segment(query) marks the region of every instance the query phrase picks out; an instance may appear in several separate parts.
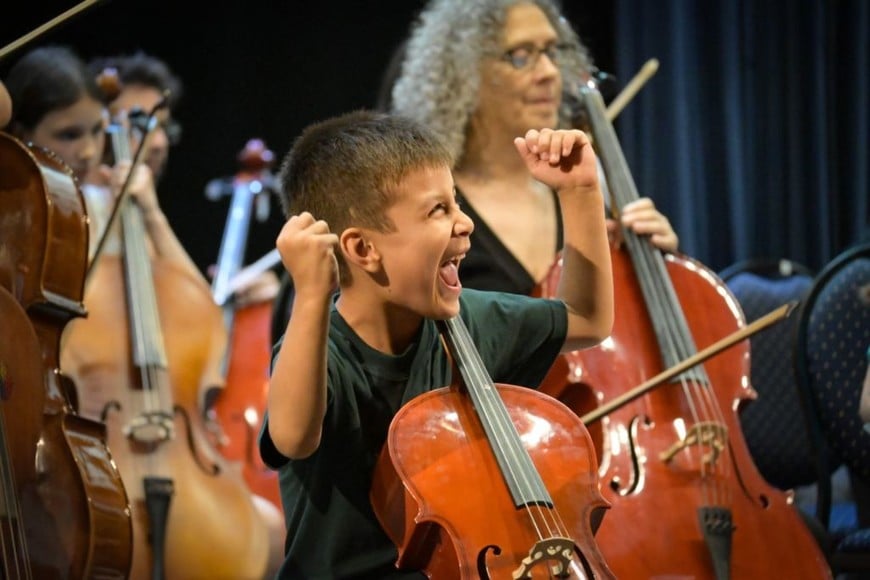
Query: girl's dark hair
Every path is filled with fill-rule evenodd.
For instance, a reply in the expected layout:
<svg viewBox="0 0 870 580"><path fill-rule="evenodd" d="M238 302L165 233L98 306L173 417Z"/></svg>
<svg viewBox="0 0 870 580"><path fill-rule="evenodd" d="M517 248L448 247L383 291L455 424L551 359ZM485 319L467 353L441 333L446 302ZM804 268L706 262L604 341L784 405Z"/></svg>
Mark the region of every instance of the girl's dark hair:
<svg viewBox="0 0 870 580"><path fill-rule="evenodd" d="M85 96L89 96L99 101L104 101L104 95L83 60L69 48L64 46L47 46L34 49L19 60L10 70L5 82L13 103L13 113L10 127L14 130L33 130L48 113L71 106Z"/></svg>

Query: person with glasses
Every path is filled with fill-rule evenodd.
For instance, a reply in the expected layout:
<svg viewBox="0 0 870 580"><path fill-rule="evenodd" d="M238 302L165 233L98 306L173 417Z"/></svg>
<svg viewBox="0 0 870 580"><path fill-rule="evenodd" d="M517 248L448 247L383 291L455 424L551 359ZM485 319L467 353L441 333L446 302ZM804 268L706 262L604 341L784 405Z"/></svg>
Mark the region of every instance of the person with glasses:
<svg viewBox="0 0 870 580"><path fill-rule="evenodd" d="M166 105L157 112L157 126L148 141L148 149L143 154L144 163L150 167L156 183L160 182L168 163L172 146L177 145L182 135L182 126L172 116L183 94L183 83L166 62L152 55L139 51L133 54L97 58L90 60L89 67L95 77L115 75L118 91L108 104L110 114L114 117L123 112L127 114L133 125L147 120L147 115L166 97ZM239 306L272 300L278 290L279 282L275 272L268 271L238 290L234 301Z"/></svg>
<svg viewBox="0 0 870 580"><path fill-rule="evenodd" d="M117 92L108 103L109 114L114 117L125 113L132 126L143 128L151 112L165 98L165 105L157 110L157 125L147 143L147 149L143 153L143 160L153 174L155 182L159 183L169 162L171 148L180 142L182 134L181 124L172 117L183 94L183 83L166 62L153 55L140 51L131 54L94 58L88 64L93 77L115 77ZM273 271L267 271L238 290L234 302L238 307L271 300L277 292L279 284L277 276ZM258 511L269 527L270 539L270 572L280 564L284 530L281 514L265 500L255 496L254 500ZM204 415L210 432L215 434L215 440L220 440L223 434L213 414L209 412L224 386L222 378L203 392ZM184 269L206 283L205 278L190 258Z"/></svg>
<svg viewBox="0 0 870 580"><path fill-rule="evenodd" d="M381 90L381 106L429 125L446 141L455 159L453 171L461 204L477 225L471 250L463 264L461 275L464 287L530 294L548 274L562 245L562 222L555 193L533 178L513 150L512 137L531 129L570 127L574 111L563 98L565 87L579 83L594 71L590 55L553 0L432 0L422 9L403 48L404 56L391 67L396 79L384 78L393 90ZM676 251L679 239L668 221L646 197L622 208L621 223L639 234L647 234L654 245L666 251ZM618 224L608 219L608 229L618 240Z"/></svg>
<svg viewBox="0 0 870 580"><path fill-rule="evenodd" d="M97 78L115 76L117 94L110 95L111 99L108 105L110 114L114 118L123 112L133 120L146 119L148 114L166 97L166 106L157 112L157 127L149 139L148 148L143 157L144 161L151 169L157 183L161 180L168 162L170 147L177 144L181 137L181 125L171 117L183 94L183 84L164 61L140 51L130 55L93 58L88 65L93 75Z"/></svg>

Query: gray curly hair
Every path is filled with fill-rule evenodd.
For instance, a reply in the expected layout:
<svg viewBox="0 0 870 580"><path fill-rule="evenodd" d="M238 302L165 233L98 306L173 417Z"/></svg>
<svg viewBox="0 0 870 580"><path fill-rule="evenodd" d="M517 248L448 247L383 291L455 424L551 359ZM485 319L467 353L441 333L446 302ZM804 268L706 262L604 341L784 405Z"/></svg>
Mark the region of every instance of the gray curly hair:
<svg viewBox="0 0 870 580"><path fill-rule="evenodd" d="M392 91L392 112L410 117L425 124L443 139L457 164L463 157L468 123L477 106L480 75L479 65L483 58L500 52L499 41L509 8L518 4L534 4L542 10L556 31L560 41L567 49L557 64L563 79L563 90L573 91L593 69L592 59L570 24L562 15L557 0L432 0L420 13L405 47L405 57ZM569 126L571 112L563 99L560 115L561 126Z"/></svg>

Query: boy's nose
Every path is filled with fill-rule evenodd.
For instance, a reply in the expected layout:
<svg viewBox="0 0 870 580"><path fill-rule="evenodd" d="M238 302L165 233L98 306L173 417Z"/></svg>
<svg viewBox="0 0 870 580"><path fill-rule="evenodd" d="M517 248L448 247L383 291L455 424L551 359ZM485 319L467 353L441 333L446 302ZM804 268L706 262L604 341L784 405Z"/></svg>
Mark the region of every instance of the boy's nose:
<svg viewBox="0 0 870 580"><path fill-rule="evenodd" d="M454 230L457 235L466 236L470 235L474 229L474 225L472 219L464 212L460 209L459 214Z"/></svg>

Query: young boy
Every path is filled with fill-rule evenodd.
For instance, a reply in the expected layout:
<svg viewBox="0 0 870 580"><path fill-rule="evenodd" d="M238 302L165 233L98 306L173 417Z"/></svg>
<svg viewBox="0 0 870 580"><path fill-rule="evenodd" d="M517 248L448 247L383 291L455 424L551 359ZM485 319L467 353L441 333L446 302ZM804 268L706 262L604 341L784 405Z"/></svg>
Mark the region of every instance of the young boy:
<svg viewBox="0 0 870 580"><path fill-rule="evenodd" d="M594 346L609 334L614 316L609 248L594 153L587 136L579 131L533 130L515 140L515 147L534 177L558 192L565 223L564 268L558 301L461 289L459 267L470 246L473 223L456 203L450 155L434 134L412 120L360 111L315 124L302 133L285 160L281 174L284 208L289 219L277 238L277 247L297 289L291 316L273 363L267 418L261 431L260 450L266 463L279 471L287 534L281 578L421 577L420 572L397 571L395 547L380 527L369 500L373 470L396 411L415 396L451 384L450 364L434 321L461 315L494 381L536 387L559 352Z"/></svg>

